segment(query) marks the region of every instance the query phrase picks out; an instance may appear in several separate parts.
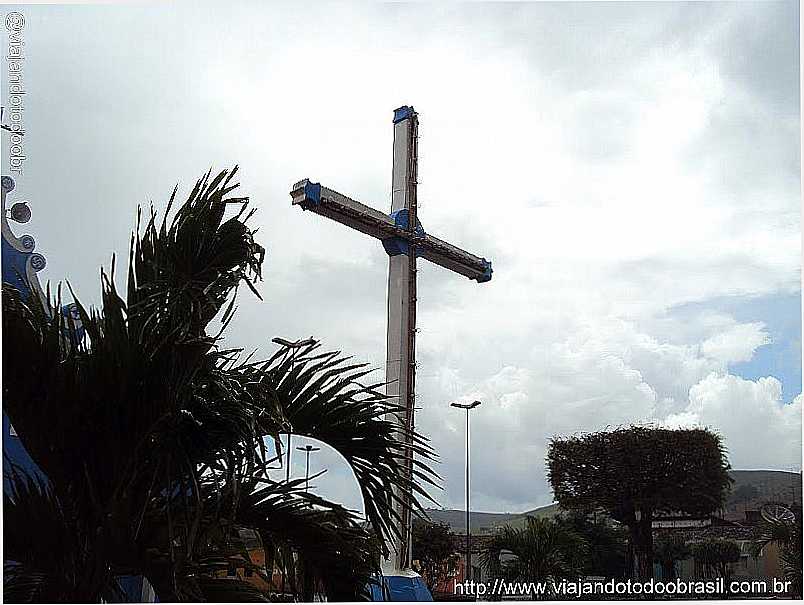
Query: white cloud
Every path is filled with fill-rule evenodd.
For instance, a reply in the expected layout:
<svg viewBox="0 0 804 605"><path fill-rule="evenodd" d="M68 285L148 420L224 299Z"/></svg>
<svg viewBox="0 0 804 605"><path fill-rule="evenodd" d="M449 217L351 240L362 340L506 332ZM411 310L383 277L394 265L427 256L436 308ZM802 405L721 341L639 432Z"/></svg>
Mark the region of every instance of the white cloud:
<svg viewBox="0 0 804 605"><path fill-rule="evenodd" d="M785 404L781 399L781 383L775 377L766 377L753 381L732 375L720 375L713 373L692 387L687 408L679 414L668 417L667 424L671 426L704 426L712 428L721 434L729 451L732 466L736 468L780 468L801 467L801 394L791 404Z"/></svg>
<svg viewBox="0 0 804 605"><path fill-rule="evenodd" d="M709 300L800 291L800 185L797 3L729 4L554 3L425 5L242 5L195 12L185 6L105 8L26 7L27 97L29 164L19 187L35 208L30 227L49 262L44 278L69 278L84 298L97 300L97 266L125 247L138 201L163 199L177 180L186 185L208 167L240 163L243 188L258 208L259 239L268 249L261 303L244 294L226 344L263 348L272 336L315 337L379 368L384 367L386 258L378 243L290 205L288 189L305 175L379 208L388 207L392 108L410 102L421 112L419 216L427 230L494 260L494 279L481 287L422 261L419 274L419 426L432 437L443 459L444 504L462 502L462 418L447 403L470 395L485 402L474 414L477 506L517 510L551 499L543 475L544 446L551 435L638 421L704 422L723 427L734 464L787 464L801 437L792 428L801 406L780 407L769 381L746 384L728 374L730 364L747 360L770 339L761 316L742 321L707 306ZM670 310L694 301L702 308L681 318ZM770 428L754 435L754 421Z"/></svg>
<svg viewBox="0 0 804 605"><path fill-rule="evenodd" d="M532 344L524 366L505 365L492 375L477 379L455 368L471 366L468 360L481 345L470 339L461 350L451 350L451 365L419 381L421 409L417 423L432 437L443 458L442 463L447 481L447 502L459 506L461 490L463 416L445 406L449 399L480 399L484 404L472 413L474 500L479 507L491 510L512 510L521 498L528 508L551 500L545 481L544 457L550 437L635 423L648 423L678 426L705 424L721 432L735 468L764 466L789 467L791 452L801 449L800 404L782 405L780 383L771 377L753 383L727 373L728 363L742 357L742 350L736 346L718 358L700 350L704 347L663 342L638 330L632 322L610 320L571 326L564 337L547 336ZM722 318L718 322L705 321L707 335L713 330L729 343L735 334L764 335L763 327ZM714 387L720 384L743 386L719 391ZM731 397L732 406L714 403ZM428 356L424 365L438 364ZM758 423L768 429L755 430ZM717 391L720 399L711 400Z"/></svg>
<svg viewBox="0 0 804 605"><path fill-rule="evenodd" d="M706 355L724 363L749 362L757 348L770 343L769 335L765 332L763 323L759 322L735 325L729 330L708 338L701 345L701 351Z"/></svg>

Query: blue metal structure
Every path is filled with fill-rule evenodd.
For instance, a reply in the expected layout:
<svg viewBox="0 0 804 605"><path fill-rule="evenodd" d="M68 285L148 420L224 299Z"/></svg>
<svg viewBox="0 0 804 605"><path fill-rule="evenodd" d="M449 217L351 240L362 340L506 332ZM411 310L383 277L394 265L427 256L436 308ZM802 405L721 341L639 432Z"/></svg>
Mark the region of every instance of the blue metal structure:
<svg viewBox="0 0 804 605"><path fill-rule="evenodd" d="M397 236L381 240L386 253L391 256L410 253L410 243L406 238ZM407 231L411 231L409 224L410 223L409 210L405 208L393 212L389 215L395 226L399 229ZM412 230L415 235L423 239L426 234L422 226L420 221L417 220L416 229Z"/></svg>
<svg viewBox="0 0 804 605"><path fill-rule="evenodd" d="M36 243L33 237L29 235L18 237L11 230L7 208L7 196L16 189L16 183L11 176L3 175L1 181L2 189L0 227L2 259L2 282L13 285L26 299L32 296L44 297L36 274L46 266L45 258L34 251ZM8 417L3 410L3 448L4 492L8 487L7 476L9 463L20 467L30 474L44 476L39 468L32 459L15 433ZM6 343L4 355L14 354L12 348Z"/></svg>
<svg viewBox="0 0 804 605"><path fill-rule="evenodd" d="M398 123L407 119L413 118L415 114L415 109L411 106L404 105L394 110L393 122L394 124Z"/></svg>
<svg viewBox="0 0 804 605"><path fill-rule="evenodd" d="M380 576L373 578L369 585L370 600L376 602L385 601L408 602L433 601L433 597L421 576L412 572L406 575Z"/></svg>

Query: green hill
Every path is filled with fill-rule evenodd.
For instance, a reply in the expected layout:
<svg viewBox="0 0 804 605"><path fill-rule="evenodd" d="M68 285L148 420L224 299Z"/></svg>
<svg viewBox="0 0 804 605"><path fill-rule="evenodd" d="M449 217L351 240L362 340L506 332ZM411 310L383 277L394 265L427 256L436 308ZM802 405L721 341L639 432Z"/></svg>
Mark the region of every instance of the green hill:
<svg viewBox="0 0 804 605"><path fill-rule="evenodd" d="M448 524L454 533L464 533L466 518L464 510L448 509L426 509L427 516L434 522ZM473 532L482 532L498 524L504 523L509 520L517 517L519 514L505 513L495 513L471 511L471 526Z"/></svg>
<svg viewBox="0 0 804 605"><path fill-rule="evenodd" d="M473 533L485 533L491 531L495 528L507 524L517 526L524 522L526 516L552 516L558 512L558 504L551 504L521 513L511 513L471 512L471 525ZM465 511L452 509L427 509L426 513L433 522L447 523L454 533L465 533Z"/></svg>
<svg viewBox="0 0 804 605"><path fill-rule="evenodd" d="M734 470L729 473L734 482L724 510L728 516L743 516L746 509L755 510L767 501L778 501L789 505L796 504L800 505L802 501L802 478L800 473L769 470ZM516 527L521 526L527 516L553 516L559 512L558 504L554 503L521 513L471 512L471 524L473 533L487 533L502 525L509 524ZM433 522L447 523L454 533L465 533L465 511L453 509L426 509L426 513Z"/></svg>
<svg viewBox="0 0 804 605"><path fill-rule="evenodd" d="M724 509L727 514L742 513L746 510L755 510L768 501L800 506L802 502L802 474L785 471L761 470L736 470L729 473L734 481L732 488Z"/></svg>

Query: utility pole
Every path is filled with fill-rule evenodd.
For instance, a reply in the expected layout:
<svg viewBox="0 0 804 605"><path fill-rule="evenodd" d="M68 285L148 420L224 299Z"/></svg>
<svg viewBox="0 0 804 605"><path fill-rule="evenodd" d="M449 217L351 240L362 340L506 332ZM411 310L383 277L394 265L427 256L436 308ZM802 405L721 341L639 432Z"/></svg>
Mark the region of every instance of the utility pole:
<svg viewBox="0 0 804 605"><path fill-rule="evenodd" d="M465 497L466 519L466 569L465 580L472 580L471 549L470 503L470 411L480 405L481 401L475 401L469 404L451 403L452 407L458 408L466 410L466 441L465 464Z"/></svg>

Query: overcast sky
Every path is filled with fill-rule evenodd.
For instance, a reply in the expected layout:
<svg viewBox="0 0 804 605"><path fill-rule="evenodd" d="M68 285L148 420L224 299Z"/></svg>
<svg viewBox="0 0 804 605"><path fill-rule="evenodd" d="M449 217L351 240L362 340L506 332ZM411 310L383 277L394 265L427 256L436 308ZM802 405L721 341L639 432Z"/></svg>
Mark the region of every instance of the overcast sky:
<svg viewBox="0 0 804 605"><path fill-rule="evenodd" d="M635 422L709 426L723 435L733 468L799 468L801 456L800 185L799 17L796 2L607 4L254 4L17 7L24 14L26 163L15 194L31 200L33 219L16 233L31 233L48 261L41 280L69 279L83 300L98 302L98 269L115 251L124 257L138 204L152 200L160 210L176 182L184 195L203 171L240 164L242 189L258 208L259 240L268 250L261 302L245 292L227 343L272 352L271 337L315 337L377 367L384 367L387 256L377 241L290 205L291 183L307 176L377 208L390 210L392 109L410 103L420 112L420 218L426 230L494 262L494 279L482 286L420 260L417 424L438 449L445 490L434 495L446 507L463 506L464 418L448 402L476 398L484 403L473 415L473 508L492 511L521 511L553 500L543 472L549 438ZM314 454L313 469L329 468L317 484L326 494L361 508L354 480L334 454Z"/></svg>

